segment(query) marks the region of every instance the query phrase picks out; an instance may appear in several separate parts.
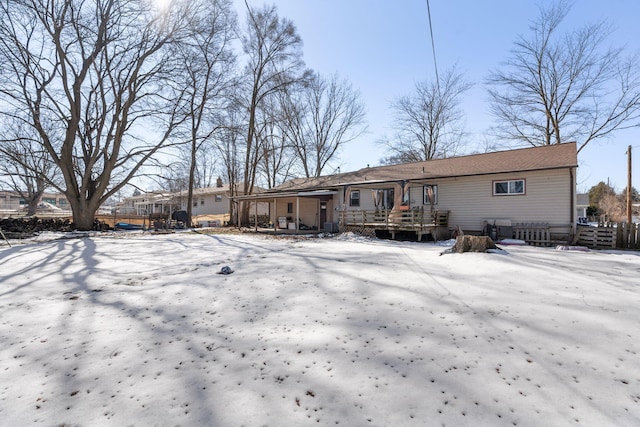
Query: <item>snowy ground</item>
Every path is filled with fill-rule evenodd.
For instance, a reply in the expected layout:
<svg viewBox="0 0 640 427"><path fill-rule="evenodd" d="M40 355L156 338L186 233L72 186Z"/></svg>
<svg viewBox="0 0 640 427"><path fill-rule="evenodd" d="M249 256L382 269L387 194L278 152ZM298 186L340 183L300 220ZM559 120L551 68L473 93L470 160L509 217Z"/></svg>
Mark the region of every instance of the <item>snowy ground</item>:
<svg viewBox="0 0 640 427"><path fill-rule="evenodd" d="M203 235L184 233L166 235L122 234L8 245L0 244L0 425L273 426L335 425L352 426L640 426L640 258L638 253L584 252L505 245L506 253L439 254L445 247L426 243L383 241L347 236L328 238L276 238L243 234ZM215 274L226 264L236 271L229 275Z"/></svg>

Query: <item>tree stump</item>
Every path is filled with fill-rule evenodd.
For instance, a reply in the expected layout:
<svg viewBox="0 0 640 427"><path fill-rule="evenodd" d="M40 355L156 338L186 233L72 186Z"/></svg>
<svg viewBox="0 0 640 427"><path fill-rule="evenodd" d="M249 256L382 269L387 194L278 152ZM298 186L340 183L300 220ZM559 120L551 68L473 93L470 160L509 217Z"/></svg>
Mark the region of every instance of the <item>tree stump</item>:
<svg viewBox="0 0 640 427"><path fill-rule="evenodd" d="M497 249L497 247L492 239L487 236L481 236L463 235L457 237L453 247L443 252L444 253L453 253L476 252L485 252L489 249Z"/></svg>

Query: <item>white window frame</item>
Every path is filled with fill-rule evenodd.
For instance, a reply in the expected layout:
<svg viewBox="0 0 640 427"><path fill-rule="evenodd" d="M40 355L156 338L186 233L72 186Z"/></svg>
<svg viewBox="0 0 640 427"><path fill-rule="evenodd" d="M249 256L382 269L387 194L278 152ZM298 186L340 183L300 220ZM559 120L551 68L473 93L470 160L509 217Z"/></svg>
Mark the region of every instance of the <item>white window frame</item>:
<svg viewBox="0 0 640 427"><path fill-rule="evenodd" d="M358 190L352 190L349 196L349 206L354 207L359 207L360 205L360 191Z"/></svg>
<svg viewBox="0 0 640 427"><path fill-rule="evenodd" d="M511 180L499 180L493 181L492 185L493 195L496 196L505 196L526 195L526 179L513 179ZM507 184L507 192L498 192L497 189L498 184ZM521 183L521 191L517 191L518 183Z"/></svg>

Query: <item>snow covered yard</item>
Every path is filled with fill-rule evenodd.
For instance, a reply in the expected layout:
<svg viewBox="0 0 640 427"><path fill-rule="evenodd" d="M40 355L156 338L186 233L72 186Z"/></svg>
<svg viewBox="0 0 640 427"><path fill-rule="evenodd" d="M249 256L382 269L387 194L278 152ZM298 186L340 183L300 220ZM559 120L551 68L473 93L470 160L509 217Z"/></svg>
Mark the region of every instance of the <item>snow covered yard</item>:
<svg viewBox="0 0 640 427"><path fill-rule="evenodd" d="M353 426L566 426L640 426L640 258L639 253L586 252L507 246L505 254L440 254L444 247L432 244L373 240L348 236L320 239L275 238L251 235L207 235L181 234L108 236L0 246L0 425L274 426L334 425ZM215 274L226 264L236 272L229 275Z"/></svg>

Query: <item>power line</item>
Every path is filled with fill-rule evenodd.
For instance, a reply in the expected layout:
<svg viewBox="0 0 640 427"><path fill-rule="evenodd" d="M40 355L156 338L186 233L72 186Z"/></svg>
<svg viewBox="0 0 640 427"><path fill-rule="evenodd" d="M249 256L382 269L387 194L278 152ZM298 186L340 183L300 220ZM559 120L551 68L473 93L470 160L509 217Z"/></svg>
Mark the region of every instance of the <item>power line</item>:
<svg viewBox="0 0 640 427"><path fill-rule="evenodd" d="M431 16L430 9L430 4L429 0L426 0L427 6L428 17L430 34L431 40L432 49L434 64L435 73L436 77L436 82L438 90L439 92L439 78L436 57L435 44L433 34L433 29Z"/></svg>

